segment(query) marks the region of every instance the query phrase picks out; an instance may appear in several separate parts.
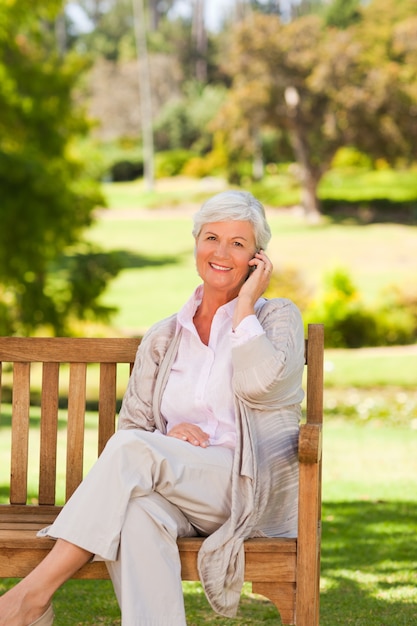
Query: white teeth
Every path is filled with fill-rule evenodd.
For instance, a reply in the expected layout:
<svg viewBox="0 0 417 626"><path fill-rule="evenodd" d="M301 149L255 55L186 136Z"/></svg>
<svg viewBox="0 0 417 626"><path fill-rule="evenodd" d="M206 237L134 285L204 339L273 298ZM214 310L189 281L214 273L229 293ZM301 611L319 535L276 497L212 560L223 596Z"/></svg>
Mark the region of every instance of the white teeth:
<svg viewBox="0 0 417 626"><path fill-rule="evenodd" d="M211 265L214 269L222 271L228 271L232 268L227 267L219 266L215 264L211 263Z"/></svg>

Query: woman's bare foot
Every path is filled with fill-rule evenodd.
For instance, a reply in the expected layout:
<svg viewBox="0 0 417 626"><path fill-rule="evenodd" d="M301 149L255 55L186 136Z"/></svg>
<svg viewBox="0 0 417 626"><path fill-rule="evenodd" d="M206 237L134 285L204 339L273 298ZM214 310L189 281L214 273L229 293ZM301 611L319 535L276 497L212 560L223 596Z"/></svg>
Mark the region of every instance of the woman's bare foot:
<svg viewBox="0 0 417 626"><path fill-rule="evenodd" d="M0 598L0 626L28 626L40 618L47 610L50 604L50 598L41 598L38 594L34 595L25 583L25 580L24 579Z"/></svg>
<svg viewBox="0 0 417 626"><path fill-rule="evenodd" d="M56 590L93 556L91 553L62 539L58 539L43 561L14 587L0 598L0 626L30 626L44 614L51 603L52 597ZM46 624L49 620L45 617ZM39 626L43 625L41 621Z"/></svg>

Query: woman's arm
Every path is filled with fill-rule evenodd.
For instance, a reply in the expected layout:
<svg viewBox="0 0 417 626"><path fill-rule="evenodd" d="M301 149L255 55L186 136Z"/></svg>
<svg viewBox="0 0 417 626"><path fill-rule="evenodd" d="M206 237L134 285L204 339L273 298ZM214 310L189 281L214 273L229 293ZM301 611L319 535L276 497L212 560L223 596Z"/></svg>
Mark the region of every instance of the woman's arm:
<svg viewBox="0 0 417 626"><path fill-rule="evenodd" d="M138 349L134 365L123 400L119 416L118 429L141 428L147 430L154 430L158 427L153 410L156 381L159 369L175 331L175 316L170 317L156 324L145 334Z"/></svg>
<svg viewBox="0 0 417 626"><path fill-rule="evenodd" d="M233 374L233 388L238 397L251 407L265 406L278 407L300 402L304 395L301 387L304 364L304 331L302 319L299 310L289 299L274 299L266 302L258 314L258 318L265 332L243 344L235 346L232 350Z"/></svg>

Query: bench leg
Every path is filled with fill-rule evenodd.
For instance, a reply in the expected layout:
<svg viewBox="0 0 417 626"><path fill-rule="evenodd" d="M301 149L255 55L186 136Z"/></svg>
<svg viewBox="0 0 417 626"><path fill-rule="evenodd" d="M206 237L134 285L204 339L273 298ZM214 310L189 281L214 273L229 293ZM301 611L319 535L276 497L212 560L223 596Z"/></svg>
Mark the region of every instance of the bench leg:
<svg viewBox="0 0 417 626"><path fill-rule="evenodd" d="M267 582L252 582L252 592L265 596L274 603L280 613L282 624L290 626L296 624L295 619L295 584L291 583L283 583L279 584Z"/></svg>

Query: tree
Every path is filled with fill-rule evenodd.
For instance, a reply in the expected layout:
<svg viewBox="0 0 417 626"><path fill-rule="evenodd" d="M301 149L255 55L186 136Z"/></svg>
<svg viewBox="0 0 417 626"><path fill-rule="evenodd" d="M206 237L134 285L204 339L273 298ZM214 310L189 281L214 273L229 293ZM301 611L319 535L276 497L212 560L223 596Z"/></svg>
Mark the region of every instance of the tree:
<svg viewBox="0 0 417 626"><path fill-rule="evenodd" d="M74 54L63 57L55 48L54 21L61 8L59 1L45 3L41 0L18 0L0 6L0 109L0 184L2 191L0 211L0 332L27 334L42 325L60 333L68 331L68 319L75 314L79 317L106 313L97 300L109 277L118 269L104 260L97 264L98 252L90 249L87 256L81 254L80 243L84 230L93 222L93 209L103 202L98 185L85 174L86 164L77 156L76 139L88 131L89 126L84 114L75 104L75 91L79 76L86 68L85 60ZM80 284L76 279L81 269L85 271L86 283Z"/></svg>
<svg viewBox="0 0 417 626"><path fill-rule="evenodd" d="M232 42L226 56L228 64L225 68L233 79L228 101L218 120L219 127L224 129L228 137L229 145L233 151L243 151L247 154L255 154L257 138L261 129L270 127L284 130L290 137L294 153L298 162L303 190L303 205L310 219L317 219L319 212L316 190L318 182L340 143L336 140L324 140L323 135L329 113L330 100L310 87L309 80L314 70L320 63L320 48L324 37L323 22L318 16L312 15L300 18L284 25L277 16L254 13L250 19L238 25L232 36Z"/></svg>
<svg viewBox="0 0 417 626"><path fill-rule="evenodd" d="M361 21L344 31L333 31L322 50L323 60L321 66L315 72L311 80L312 88L323 93L332 103L332 134L341 136L346 145L352 145L376 159L384 159L395 168L400 162L411 164L415 158L415 147L417 140L417 64L417 21L415 15L415 1L408 0L398 3L393 0L382 0L372 3L363 9Z"/></svg>
<svg viewBox="0 0 417 626"><path fill-rule="evenodd" d="M240 23L233 32L229 49L223 56L228 59L225 68L233 80L227 104L218 120L219 127L227 134L230 152L240 150L247 154L255 153L255 140L262 128L273 127L288 134L299 169L305 213L313 220L319 219L320 209L317 194L317 186L339 147L349 145L354 146L376 159L383 158L395 166L401 159L411 161L415 156L417 136L417 66L416 62L417 36L414 0L397 3L393 0L381 0L361 9L361 18L346 28L329 28L321 15L306 15L285 25L278 17L255 14L247 21Z"/></svg>
<svg viewBox="0 0 417 626"><path fill-rule="evenodd" d="M73 0L72 4L77 5L90 21L92 28L87 32L78 32L73 45L87 51L96 58L103 58L113 61L124 61L136 58L135 25L134 11L132 9L132 0ZM175 4L175 0L143 0L143 11L145 26L150 52L164 52L175 53L175 31L180 25L181 20L170 19L170 12ZM183 37L183 33L178 33L178 41Z"/></svg>

